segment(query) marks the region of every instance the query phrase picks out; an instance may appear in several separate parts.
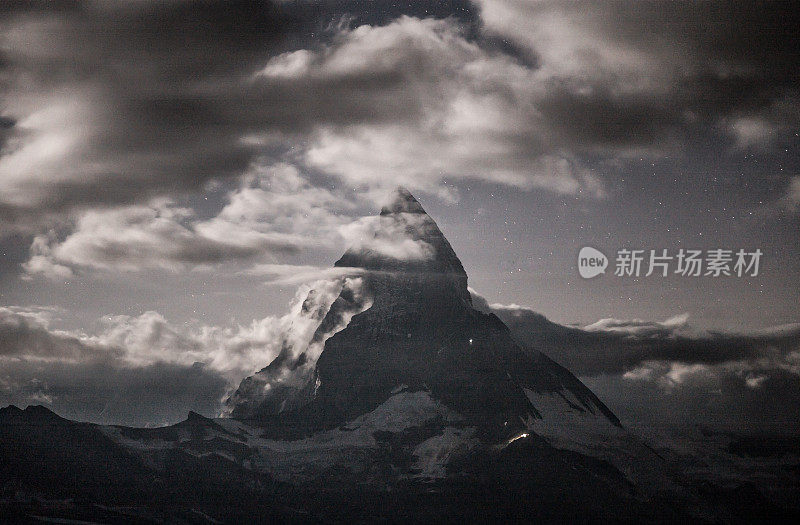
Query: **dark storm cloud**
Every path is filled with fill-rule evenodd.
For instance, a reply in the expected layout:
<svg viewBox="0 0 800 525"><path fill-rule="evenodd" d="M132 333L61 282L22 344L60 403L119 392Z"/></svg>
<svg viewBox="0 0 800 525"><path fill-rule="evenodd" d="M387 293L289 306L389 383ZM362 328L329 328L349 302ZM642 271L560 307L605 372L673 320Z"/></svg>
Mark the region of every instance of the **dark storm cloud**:
<svg viewBox="0 0 800 525"><path fill-rule="evenodd" d="M15 124L15 120L9 117L4 116L0 114L0 155L2 155L3 149L7 138L10 134L12 129ZM0 64L0 68L2 68L2 64Z"/></svg>
<svg viewBox="0 0 800 525"><path fill-rule="evenodd" d="M800 15L790 2L765 2L760 4L743 0L729 2L714 2L672 1L637 3L631 2L613 2L601 18L603 26L621 40L669 54L675 48L695 56L698 71L729 82L729 91L711 90L707 91L727 107L748 102L758 105L765 92L777 92L786 87L796 88L800 74L795 67L800 46L800 37L795 29L800 21Z"/></svg>
<svg viewBox="0 0 800 525"><path fill-rule="evenodd" d="M562 139L578 150L599 150L615 148L670 150L680 145L685 134L696 128L719 128L744 144L769 140L769 131L784 131L799 121L797 112L791 108L798 100L800 38L796 30L800 17L792 2L616 2L528 2L512 0L479 0L486 29L527 47L536 57L540 68L556 68L550 92L540 107Z"/></svg>
<svg viewBox="0 0 800 525"><path fill-rule="evenodd" d="M565 85L564 89L554 88L542 102L541 109L551 123L555 135L565 144L579 150L587 147L591 149L604 148L670 148L676 139L669 135L682 125L683 118L673 107L665 106L658 96L649 94L619 94L605 86L594 86L591 95L577 93Z"/></svg>
<svg viewBox="0 0 800 525"><path fill-rule="evenodd" d="M24 155L26 146L32 149L19 168L33 165L34 171L14 186L21 196L2 205L6 220L24 220L41 211L52 213L78 206L137 202L154 194L193 191L210 178L239 175L252 159L253 147L240 142L248 123L236 118L248 112L237 93L226 94L226 90L254 68L284 36L291 25L269 2L198 2L83 3L77 9L45 14L37 10L14 11L0 22L6 30L7 62L12 85L6 94L6 107L18 121L15 151L7 154ZM54 165L35 166L50 152L36 146L37 136L62 140L70 150ZM33 45L24 46L19 32ZM32 124L31 116L44 113Z"/></svg>
<svg viewBox="0 0 800 525"><path fill-rule="evenodd" d="M590 5L549 2L480 1L481 15L467 2L289 2L171 1L60 3L13 3L0 18L4 30L6 105L16 125L2 132L12 146L5 154L8 173L0 173L5 197L0 204L5 229L34 231L77 208L139 204L154 196L198 192L208 180L241 175L258 155L279 156L295 145L293 160L326 171L358 186L381 185L402 175L412 186L435 190L441 176L481 178L519 186L603 196L602 178L586 169L582 155L621 156L634 152L675 150L693 127L720 128L742 146L761 143L799 119L793 103L797 97L796 32L791 30L797 15L777 2L758 9L739 3L616 2ZM443 24L419 24L419 18L452 16ZM417 17L393 24L402 14Z"/></svg>
<svg viewBox="0 0 800 525"><path fill-rule="evenodd" d="M0 359L4 360L4 365L10 363L13 358L27 357L43 360L68 360L75 361L101 359L100 360L112 359L121 355L117 349L104 347L95 347L85 344L75 337L64 334L55 334L46 329L40 322L33 318L13 312L5 308L0 308Z"/></svg>
<svg viewBox="0 0 800 525"><path fill-rule="evenodd" d="M14 147L5 152L9 174L0 173L6 195L0 204L5 229L37 229L50 218L56 221L75 208L139 204L156 195L179 195L199 190L207 180L241 175L257 156L279 152L287 147L283 139L299 140L316 126L408 122L421 114L418 91L405 89L408 71L368 68L303 78L254 76L275 54L299 47L315 48L336 37L338 20L351 11L350 22L386 23L403 12L437 15L446 7L465 14L468 10L460 3L420 2L399 10L388 2L366 8L357 2L294 2L189 0L170 2L90 2L71 5L72 9L19 3L0 15L0 25L5 31L7 87L3 96L17 126L2 132Z"/></svg>
<svg viewBox="0 0 800 525"><path fill-rule="evenodd" d="M221 374L198 363L186 364L158 361L139 365L126 361L126 351L120 347L77 337L73 335L49 329L44 321L42 312L18 311L0 307L0 405L46 404L67 417L98 422L113 422L136 425L159 424L181 420L190 409L215 416L228 383Z"/></svg>

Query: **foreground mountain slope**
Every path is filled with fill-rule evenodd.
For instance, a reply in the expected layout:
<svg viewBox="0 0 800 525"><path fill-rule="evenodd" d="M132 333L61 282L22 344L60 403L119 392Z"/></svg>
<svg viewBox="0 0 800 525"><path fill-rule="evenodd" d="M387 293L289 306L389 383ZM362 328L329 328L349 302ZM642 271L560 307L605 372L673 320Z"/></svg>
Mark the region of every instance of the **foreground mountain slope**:
<svg viewBox="0 0 800 525"><path fill-rule="evenodd" d="M716 523L796 523L800 513L777 506L749 482L722 487L705 481L688 483L683 492L644 499L635 486L609 464L576 452L561 450L538 437L517 440L503 448L489 448L463 457L452 467L463 475L424 480L396 478L392 485L369 485L339 475L335 479L289 483L277 480L247 462L259 456L257 442L270 447L275 458L285 457L287 448L295 448L296 458L316 450L311 441L271 441L258 437L259 429L232 419L207 419L192 413L186 421L170 427L145 429L77 423L59 417L42 407L0 409L0 522L17 523L70 520L95 523L179 523L436 522L493 522L502 521L558 523L677 523L686 521ZM403 457L392 449L409 436L408 432L391 432L398 427L377 433L372 465L401 465ZM362 421L338 430L367 436L381 420ZM707 463L705 455L689 456L683 451L681 460L696 468ZM324 435L313 440L328 452L337 448Z"/></svg>
<svg viewBox="0 0 800 525"><path fill-rule="evenodd" d="M380 421L360 421L362 438L372 433L379 446L371 452L370 467L357 472L332 472L333 478L310 477L290 483L276 479L250 462L269 449L279 461L299 460L293 468L309 468L309 456L317 456L316 469L331 464L324 456L333 450L345 455L347 448L330 443L330 435L307 441L271 441L258 437L258 430L235 420L210 420L195 414L176 426L153 429L139 429L70 422L38 406L23 411L13 406L0 412L0 487L0 521L35 522L64 519L103 523L232 523L389 521L436 522L514 520L558 523L573 521L639 521L655 513L674 521L686 516L660 501L634 498L635 489L610 465L578 454L556 450L538 439L518 440L508 446L461 457L458 478L434 479L424 482L392 476L390 485L362 483L377 474L386 480L386 471L403 464L402 454L391 449L411 436L401 426L382 426L388 430L377 431ZM345 434L359 428L337 430ZM399 412L390 406L388 416Z"/></svg>

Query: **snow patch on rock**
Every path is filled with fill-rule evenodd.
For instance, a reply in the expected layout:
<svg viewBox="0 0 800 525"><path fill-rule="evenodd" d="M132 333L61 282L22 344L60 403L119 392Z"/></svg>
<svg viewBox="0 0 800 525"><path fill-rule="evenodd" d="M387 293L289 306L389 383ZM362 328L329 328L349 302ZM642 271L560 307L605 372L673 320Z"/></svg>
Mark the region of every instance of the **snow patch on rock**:
<svg viewBox="0 0 800 525"><path fill-rule="evenodd" d="M568 390L554 392L538 393L526 388L525 393L529 401L541 416L541 418L530 418L528 426L532 431L548 440L552 444L560 448L576 448L587 449L610 436L620 436L628 433L624 430L616 426L605 417L597 415L582 403Z"/></svg>
<svg viewBox="0 0 800 525"><path fill-rule="evenodd" d="M241 421L232 419L220 419L215 421L231 433L242 436L247 445L257 450L257 454L248 459L249 465L254 469L266 472L283 481L306 480L320 473L342 466L355 473L370 463L370 457L380 446L374 434L378 432L398 433L437 420L452 424L461 421L460 416L433 398L425 391L409 392L405 391L392 396L374 410L332 430L317 433L305 439L286 441L262 438L259 429ZM426 440L415 449L414 454L418 459L415 467L422 471L424 477L435 477L443 475L446 462L453 454L472 444L470 437L475 429L457 429L447 426L443 434Z"/></svg>

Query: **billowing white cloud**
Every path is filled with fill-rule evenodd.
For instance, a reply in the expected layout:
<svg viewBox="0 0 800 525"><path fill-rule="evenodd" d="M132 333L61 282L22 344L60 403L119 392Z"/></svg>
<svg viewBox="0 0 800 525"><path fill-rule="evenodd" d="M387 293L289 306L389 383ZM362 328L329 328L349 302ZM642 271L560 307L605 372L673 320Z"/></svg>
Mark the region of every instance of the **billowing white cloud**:
<svg viewBox="0 0 800 525"><path fill-rule="evenodd" d="M678 333L678 330L685 327L689 318L689 313L684 313L672 317L662 322L645 321L640 319L624 320L609 318L602 319L584 327L583 330L590 332L609 332L642 337L648 337L658 335L674 335Z"/></svg>
<svg viewBox="0 0 800 525"><path fill-rule="evenodd" d="M263 369L243 380L226 404L226 413L239 417L250 417L263 408L263 403L272 404L266 412L276 412L297 408L290 404L292 395L307 386L312 379L316 364L328 339L347 326L354 315L370 307L371 302L363 286L363 280L359 277L348 277L334 280L317 282L309 289L301 289L301 293L306 293L304 300L296 302L291 314L292 324L275 340L280 349L274 360L270 360Z"/></svg>
<svg viewBox="0 0 800 525"><path fill-rule="evenodd" d="M295 167L287 164L278 164L273 166L255 167L243 178L239 187L228 195L227 202L215 216L203 220L192 208L183 207L168 199L153 199L149 204L83 211L79 214L73 230L60 241L53 233L35 237L30 249L31 258L23 265L27 278L38 273L53 279L65 279L73 274L72 268L89 268L119 271L136 271L148 268L158 268L174 271L231 262L258 262L295 253L304 247L340 246L342 239L337 228L351 219L343 211L351 211L352 205L328 190L311 186Z"/></svg>
<svg viewBox="0 0 800 525"><path fill-rule="evenodd" d="M61 407L68 413L81 413L94 420L109 421L103 413L103 405L113 404L116 413L111 422L138 422L147 417L147 410L139 411L133 403L120 401L118 397L148 388L148 380L153 382L150 393L152 417L168 412L173 417L185 417L185 412L168 409L167 405L179 399L181 410L201 408L210 415L222 410L224 400L244 377L252 374L268 364L282 352L289 351L294 358L305 352L304 371L310 370L322 350L323 339L314 340L314 335L325 315L345 285L362 309L369 305L361 295L361 283L359 278L341 277L310 283L300 287L287 315L253 320L250 324L234 326L212 326L197 324L174 325L158 312L149 311L137 316L119 315L100 318L101 330L95 334L53 329L50 324L59 313L51 309L0 307L0 399L4 403L24 404L43 402ZM184 381L193 378L200 382L195 386L183 385L185 392L176 392L175 387L161 381ZM347 321L354 312L343 311L340 323ZM191 395L202 399L202 406L192 405ZM108 381L117 384L117 390L108 387Z"/></svg>
<svg viewBox="0 0 800 525"><path fill-rule="evenodd" d="M145 268L161 268L176 270L189 266L223 262L227 260L246 259L273 252L291 252L297 250L296 240L288 236L247 230L243 232L235 229L235 223L225 232L219 225L197 221L193 211L175 206L173 202L160 200L146 205L84 212L77 221L75 229L62 242L55 241L43 248L41 236L36 238L31 248L32 258L24 267L28 273L42 272L50 275L70 272L64 265L122 271L133 271Z"/></svg>
<svg viewBox="0 0 800 525"><path fill-rule="evenodd" d="M429 227L430 218L422 214L404 213L395 213L389 216L376 216L364 217L341 227L339 231L346 241L349 248L357 252L364 251L382 256L400 260L420 261L432 258L435 254L434 248L427 242L419 237L424 237L425 229Z"/></svg>
<svg viewBox="0 0 800 525"><path fill-rule="evenodd" d="M461 28L451 21L403 17L384 27L364 26L342 31L331 44L318 51L304 50L289 52L274 58L257 74L256 82L290 79L301 84L312 82L333 86L346 80L364 79L353 87L366 91L367 99L378 105L399 96L408 101L408 110L390 122L358 122L330 125L321 122L309 135L309 142L301 156L307 164L336 175L355 187L392 187L399 184L436 193L443 178L468 178L486 180L527 189L542 188L569 194L604 195L600 176L584 168L568 150L562 150L548 123L544 120L536 106L548 95L547 77L509 57L487 51L467 39ZM394 92L375 80L381 78L402 80Z"/></svg>
<svg viewBox="0 0 800 525"><path fill-rule="evenodd" d="M32 275L42 275L53 280L64 280L73 276L72 270L68 267L55 262L52 253L51 244L55 242L54 235L52 231L49 235L41 235L35 236L30 248L30 259L22 265L24 272L23 279L30 279Z"/></svg>
<svg viewBox="0 0 800 525"><path fill-rule="evenodd" d="M272 316L252 321L249 325L230 327L199 325L173 325L157 312L146 312L138 316L111 316L101 319L104 328L99 334L83 339L93 345L120 348L124 350L124 359L131 366L144 366L161 361L187 366L199 362L235 383L243 377L268 364L282 349L287 342L294 347L301 347L309 342L320 319L310 319L302 314L311 289L315 298L330 305L336 298L341 289L344 278L307 283L299 287L288 313L280 317Z"/></svg>

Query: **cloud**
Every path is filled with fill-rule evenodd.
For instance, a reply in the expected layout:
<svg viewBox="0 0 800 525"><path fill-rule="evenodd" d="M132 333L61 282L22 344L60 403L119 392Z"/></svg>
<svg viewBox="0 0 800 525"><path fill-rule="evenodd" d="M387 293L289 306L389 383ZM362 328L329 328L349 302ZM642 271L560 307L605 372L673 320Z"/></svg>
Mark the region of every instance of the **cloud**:
<svg viewBox="0 0 800 525"><path fill-rule="evenodd" d="M575 2L504 0L478 0L485 31L512 41L532 57L538 70L555 86L541 109L557 127L560 118L564 141L578 140L592 147L601 146L661 151L666 146L679 144L686 130L698 124L726 129L741 147L778 139L776 131L797 125L796 103L798 95L798 77L792 65L800 45L796 31L797 13L787 5L778 3L759 7L747 2L604 2Z"/></svg>
<svg viewBox="0 0 800 525"><path fill-rule="evenodd" d="M546 187L560 192L595 191L600 180L571 155L552 151L543 158L539 127L526 121L536 114L532 108L518 114L517 100L530 107L532 73L509 58L482 50L451 20L422 20L406 17L384 26L363 25L308 42L290 6L274 7L265 2L205 2L198 4L183 2L140 2L123 7L105 3L90 4L79 10L45 14L32 12L2 18L3 44L7 52L3 154L0 158L0 209L6 230L39 231L79 209L146 204L155 197L178 197L202 190L208 181L240 176L262 154L280 158L294 147L293 158L361 188L383 187L405 181L433 191L444 176L481 178L524 187ZM290 33L309 48L281 52Z"/></svg>
<svg viewBox="0 0 800 525"><path fill-rule="evenodd" d="M358 309L366 307L366 298L361 296L361 279L341 277L304 284L299 289L287 315L253 320L249 325L211 326L194 323L175 325L157 312L149 311L137 316L121 315L103 317L99 321L101 328L95 335L55 329L51 326L59 311L39 308L0 307L0 404L26 404L45 402L65 416L100 422L135 425L158 424L183 419L190 408L213 417L224 409L224 402L241 380L267 365L283 352L296 358L304 353L305 372L312 369L325 338L341 328ZM355 307L337 303L338 321L316 334L325 315L346 287Z"/></svg>
<svg viewBox="0 0 800 525"><path fill-rule="evenodd" d="M152 198L199 192L209 180L240 176L259 155L280 156L293 148L292 159L324 171L363 191L399 183L436 192L442 179L463 177L570 194L605 195L607 174L587 168L589 158L612 158L679 150L689 130L702 126L721 129L742 147L778 138L798 123L795 12L780 2L757 8L746 2L565 3L553 1L481 0L479 17L472 6L426 2L400 7L385 4L315 3L312 11L304 2L224 1L176 2L17 3L0 14L3 38L2 89L5 110L0 125L3 152L0 158L0 209L6 229L39 232L75 208L146 203ZM421 19L426 11L439 18Z"/></svg>
<svg viewBox="0 0 800 525"><path fill-rule="evenodd" d="M190 2L149 1L129 3L97 2L76 4L75 9L48 9L42 2L37 9L16 8L0 14L3 53L2 92L7 121L16 123L8 130L2 129L7 143L0 158L0 211L8 228L30 230L59 219L72 209L101 205L143 203L155 196L179 194L199 190L208 179L239 176L260 151L241 137L270 124L280 110L280 102L272 104L271 93L251 93L247 77L291 29L291 23L272 3L246 0Z"/></svg>
<svg viewBox="0 0 800 525"><path fill-rule="evenodd" d="M560 325L525 307L489 304L473 292L476 307L495 313L508 326L519 341L548 355L578 375L584 377L592 377L604 374L623 374L649 363L656 362L679 363L683 365L720 365L733 362L771 363L774 367L783 366L794 352L800 349L800 324L790 324L742 334L725 332L699 331L688 325L688 314L681 314L661 322L638 320L603 319L583 328Z"/></svg>
<svg viewBox="0 0 800 525"><path fill-rule="evenodd" d="M624 420L654 425L685 423L701 423L713 426L735 424L754 427L781 424L800 426L792 400L800 400L800 323L778 326L742 334L701 331L692 328L687 314L678 315L660 323L638 320L603 319L583 328L560 325L527 308L516 305L489 304L483 297L471 290L476 308L496 314L510 329L514 337L525 346L543 352L580 377Z"/></svg>
<svg viewBox="0 0 800 525"><path fill-rule="evenodd" d="M363 268L348 267L322 267L306 265L280 264L257 264L242 272L248 275L265 276L265 282L270 284L293 285L297 285L319 280L328 280L351 276L357 276L365 271Z"/></svg>
<svg viewBox="0 0 800 525"><path fill-rule="evenodd" d="M199 222L192 224L186 223L195 217L191 210L179 208L169 201L156 201L147 206L135 206L105 210L94 210L83 213L76 224L76 229L60 242L54 241L49 245L43 236L36 237L31 248L32 258L22 266L30 274L39 273L58 278L68 277L72 272L66 265L121 271L132 271L148 268L182 269L187 265L198 265L224 262L230 260L248 260L267 253L294 253L298 248L295 240L280 235L250 231L237 231L234 224L226 230L219 224Z"/></svg>
<svg viewBox="0 0 800 525"><path fill-rule="evenodd" d="M105 424L121 424L140 427L165 425L184 420L190 409L210 417L215 416L220 409L220 401L229 387L227 381L218 374L201 365L186 366L160 362L141 367L119 367L106 362L77 362L59 361L46 364L28 360L4 363L0 379L0 404L24 406L31 404L44 404L62 416L79 421L87 421Z"/></svg>
<svg viewBox="0 0 800 525"><path fill-rule="evenodd" d="M772 135L775 131L772 125L768 122L761 118L755 117L743 117L734 120L730 125L730 131L736 138L738 144L742 147L744 147L766 143L770 141Z"/></svg>
<svg viewBox="0 0 800 525"><path fill-rule="evenodd" d="M250 263L293 255L305 247L339 246L342 240L336 229L350 218L342 212L352 212L352 204L328 190L311 186L295 167L281 163L268 166L255 166L242 178L238 188L228 193L225 203L215 216L202 219L193 208L183 207L168 199L153 199L146 205L129 206L85 211L78 215L73 230L61 240L53 232L35 237L30 249L31 258L22 265L28 279L37 273L58 281L73 275L73 268L130 271L154 268L176 271L188 268L199 268L226 263Z"/></svg>
<svg viewBox="0 0 800 525"><path fill-rule="evenodd" d="M130 366L144 366L161 361L187 366L200 362L210 370L216 371L233 385L243 377L263 367L275 358L289 341L291 345L299 347L307 344L314 330L310 325L322 319L309 320L305 314L311 297L320 302L330 305L336 298L345 284L354 287L358 286L358 279L341 277L305 283L299 287L287 314L280 317L271 316L255 320L248 325L229 327L187 324L182 326L173 325L158 312L146 312L138 316L108 316L101 319L103 330L96 335L83 339L94 346L108 346L124 349L124 360Z"/></svg>
<svg viewBox="0 0 800 525"><path fill-rule="evenodd" d="M67 333L48 330L47 323L49 318L38 311L22 310L16 308L0 307L0 359L6 363L20 359L26 359L42 362L58 360L73 362L88 360L102 360L118 357L120 353L115 349L102 346L86 344L79 337Z"/></svg>
<svg viewBox="0 0 800 525"><path fill-rule="evenodd" d="M220 409L220 401L229 387L228 381L218 372L201 364L165 360L156 356L138 367L132 363L126 349L112 344L108 337L93 340L81 334L51 329L47 323L58 313L48 309L29 309L13 307L0 307L0 404L46 404L65 417L105 423L118 423L143 426L177 421L184 418L190 409L212 416Z"/></svg>
<svg viewBox="0 0 800 525"><path fill-rule="evenodd" d="M560 193L602 195L601 177L585 168L577 157L559 147L547 123L541 120L538 104L547 93L546 79L513 58L487 50L468 39L465 30L451 21L402 17L387 26L362 26L341 32L333 42L320 51L300 50L274 58L260 74L269 78L291 78L301 82L323 82L335 85L343 78L361 76L368 80L358 85L359 95L367 101L375 99L379 112L398 104L397 116L389 121L352 122L333 125L321 123L312 131L303 159L307 164L334 174L355 186L394 186L398 183L434 192L443 178L466 178L486 180L527 189L544 188Z"/></svg>
<svg viewBox="0 0 800 525"><path fill-rule="evenodd" d="M602 319L583 328L583 330L590 332L608 332L640 337L647 337L668 336L674 334L675 330L686 325L689 315L685 313L680 314L662 322L650 322L637 319L631 320L622 320L610 318Z"/></svg>
<svg viewBox="0 0 800 525"><path fill-rule="evenodd" d="M372 199L400 183L453 200L455 194L442 181L481 180L527 190L544 189L558 194L609 197L610 166L634 155L680 153L688 135L701 129L727 136L735 147L761 147L797 126L797 76L790 64L798 45L792 14L776 3L758 10L744 4L651 2L644 6L620 2L602 4L481 0L479 17L471 5L422 2L403 7L382 4L279 2L237 1L19 4L0 13L0 92L3 98L0 143L0 235L22 232L34 239L25 272L64 280L80 268L181 268L238 261L269 263L311 241L329 246L359 226L347 226L348 205ZM196 200L210 188L237 186L213 217ZM117 240L109 231L112 224L123 233Z"/></svg>
<svg viewBox="0 0 800 525"><path fill-rule="evenodd" d="M338 246L341 240L336 234L339 226L349 221L355 213L356 199L346 197L333 189L317 186L294 165L280 162L274 164L254 165L243 178L239 188L228 195L228 201L216 217L201 224L197 227L208 235L223 239L270 234L291 239L295 245Z"/></svg>
<svg viewBox="0 0 800 525"><path fill-rule="evenodd" d="M73 276L73 271L68 267L57 263L53 260L51 245L54 241L55 234L51 231L49 235L41 235L35 236L30 248L30 257L28 261L23 263L22 267L25 272L23 279L30 279L32 275L42 275L53 280L66 280Z"/></svg>
<svg viewBox="0 0 800 525"><path fill-rule="evenodd" d="M292 323L275 342L281 346L275 358L267 363L265 367L242 381L237 389L226 402L226 413L238 417L252 417L256 414L276 413L295 408L296 395L311 382L317 361L323 351L326 340L346 327L354 315L370 307L372 302L365 292L361 277L349 277L333 280L316 282L307 292L304 300L296 302L290 314Z"/></svg>
<svg viewBox="0 0 800 525"><path fill-rule="evenodd" d="M175 198L203 190L208 181L241 176L254 160L264 155L279 157L305 140L319 126L352 125L371 122L389 123L413 118L418 92L404 89L404 79L388 69L333 72L331 76L301 78L270 72L278 66L289 67L274 56L303 57L304 50L292 56L290 49L305 46L315 49L345 26L333 22L342 19L343 9L363 10L363 6L320 4L309 10L304 2L276 3L264 0L148 1L130 3L100 2L53 2L17 3L0 11L0 92L4 107L0 124L0 209L4 233L19 231L34 233L56 225L75 210L124 205L146 205L154 196ZM396 8L363 13L375 24L398 14ZM434 4L407 7L412 11L442 11Z"/></svg>
<svg viewBox="0 0 800 525"><path fill-rule="evenodd" d="M735 139L738 147L742 149L768 150L769 146L784 137L791 134L800 118L800 113L796 105L796 90L790 95L781 96L776 95L773 101L755 110L737 113L726 121L730 135Z"/></svg>
<svg viewBox="0 0 800 525"><path fill-rule="evenodd" d="M364 217L341 227L339 231L347 243L349 249L357 253L362 252L405 261L423 261L435 257L435 250L433 246L424 240L425 230L429 228L431 219L425 215L410 213L394 213L387 215Z"/></svg>
<svg viewBox="0 0 800 525"><path fill-rule="evenodd" d="M786 216L790 216L800 211L800 175L793 175L781 178L785 183L776 196L768 201L759 201L758 205L748 211L752 214L767 219L780 219Z"/></svg>
<svg viewBox="0 0 800 525"><path fill-rule="evenodd" d="M304 249L363 250L394 259L420 261L433 257L434 248L423 240L427 231L434 226L429 217L410 213L400 213L389 216L352 217L359 212L354 202L334 190L315 186L295 166L285 163L254 165L241 179L238 187L226 194L224 202L214 216L203 218L192 208L184 207L169 199L154 199L147 205L84 211L78 215L73 230L61 239L54 231L35 237L30 248L30 258L23 266L25 280L40 275L58 281L87 270L136 271L153 268L176 272L188 269L207 269L228 263L250 268L236 271L241 274L269 276L272 283L298 284L313 278L353 275L360 270L325 269L281 262Z"/></svg>
<svg viewBox="0 0 800 525"><path fill-rule="evenodd" d="M10 134L10 130L14 127L15 123L14 119L1 115L0 116L0 154L2 154L5 144L7 136Z"/></svg>
<svg viewBox="0 0 800 525"><path fill-rule="evenodd" d="M726 368L695 365L689 369L668 366L646 378L635 378L618 375L605 375L582 379L627 425L650 429L679 429L686 425L700 425L704 428L741 431L772 432L795 432L800 430L800 420L796 411L800 398L797 374L776 368L742 371ZM673 382L676 376L680 382Z"/></svg>

